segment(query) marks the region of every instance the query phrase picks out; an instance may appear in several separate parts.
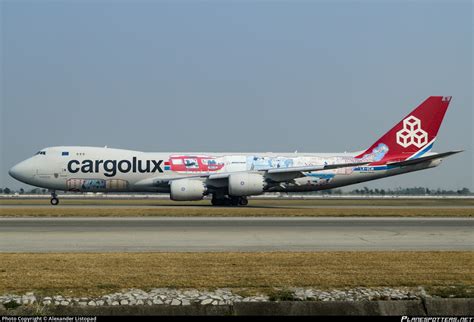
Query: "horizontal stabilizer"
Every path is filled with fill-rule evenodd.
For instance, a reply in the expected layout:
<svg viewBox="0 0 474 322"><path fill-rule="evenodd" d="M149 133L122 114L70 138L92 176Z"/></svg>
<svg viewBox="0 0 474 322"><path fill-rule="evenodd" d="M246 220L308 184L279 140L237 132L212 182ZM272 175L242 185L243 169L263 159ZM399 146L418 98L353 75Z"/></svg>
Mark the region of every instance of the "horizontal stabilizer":
<svg viewBox="0 0 474 322"><path fill-rule="evenodd" d="M458 150L454 151L451 151L437 154L429 155L431 156L422 157L414 159L406 160L397 162L387 163L387 165L392 166L404 166L413 165L421 163L428 161L442 158L462 152L464 151L462 150Z"/></svg>

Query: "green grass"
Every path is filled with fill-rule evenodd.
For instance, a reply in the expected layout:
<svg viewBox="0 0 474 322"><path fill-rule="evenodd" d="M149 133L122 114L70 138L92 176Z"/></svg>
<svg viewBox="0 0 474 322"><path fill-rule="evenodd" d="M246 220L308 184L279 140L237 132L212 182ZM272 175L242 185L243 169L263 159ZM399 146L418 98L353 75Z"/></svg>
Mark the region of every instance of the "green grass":
<svg viewBox="0 0 474 322"><path fill-rule="evenodd" d="M3 305L7 310L14 309L15 309L22 305L14 301L9 301L11 302L4 303Z"/></svg>
<svg viewBox="0 0 474 322"><path fill-rule="evenodd" d="M272 301L298 301L293 292L289 290L285 289L281 290L277 289L273 289L268 292L269 300Z"/></svg>

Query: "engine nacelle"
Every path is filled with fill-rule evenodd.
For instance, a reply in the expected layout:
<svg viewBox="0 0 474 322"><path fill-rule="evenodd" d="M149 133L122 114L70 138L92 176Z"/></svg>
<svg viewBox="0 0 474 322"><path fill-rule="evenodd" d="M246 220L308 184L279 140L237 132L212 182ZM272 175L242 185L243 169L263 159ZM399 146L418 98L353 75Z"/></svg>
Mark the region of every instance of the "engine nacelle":
<svg viewBox="0 0 474 322"><path fill-rule="evenodd" d="M264 190L265 184L265 180L262 174L255 173L236 173L234 174L230 174L228 181L228 185L229 195L234 196L245 196L262 194Z"/></svg>
<svg viewBox="0 0 474 322"><path fill-rule="evenodd" d="M203 182L199 180L193 179L195 180L189 179L180 179L171 181L170 188L170 199L176 201L192 201L199 200L203 199L204 194L206 193L207 189Z"/></svg>

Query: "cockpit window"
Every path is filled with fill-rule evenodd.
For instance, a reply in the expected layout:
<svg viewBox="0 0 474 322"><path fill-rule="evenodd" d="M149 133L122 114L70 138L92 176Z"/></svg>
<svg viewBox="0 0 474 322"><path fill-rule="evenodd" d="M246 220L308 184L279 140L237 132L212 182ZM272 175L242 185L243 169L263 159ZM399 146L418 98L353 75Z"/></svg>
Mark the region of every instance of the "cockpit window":
<svg viewBox="0 0 474 322"><path fill-rule="evenodd" d="M46 155L46 151L39 151L34 155Z"/></svg>

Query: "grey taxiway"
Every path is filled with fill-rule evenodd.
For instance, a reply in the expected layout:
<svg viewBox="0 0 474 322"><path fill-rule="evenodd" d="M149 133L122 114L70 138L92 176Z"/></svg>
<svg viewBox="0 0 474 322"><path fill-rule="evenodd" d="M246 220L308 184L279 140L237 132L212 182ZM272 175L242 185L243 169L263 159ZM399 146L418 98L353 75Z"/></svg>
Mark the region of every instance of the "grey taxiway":
<svg viewBox="0 0 474 322"><path fill-rule="evenodd" d="M0 252L99 252L196 251L200 252L213 251L336 251L411 250L474 250L474 219L470 218L351 218L270 218L266 217L250 218L216 218L212 217L182 218L103 218L0 218Z"/></svg>

